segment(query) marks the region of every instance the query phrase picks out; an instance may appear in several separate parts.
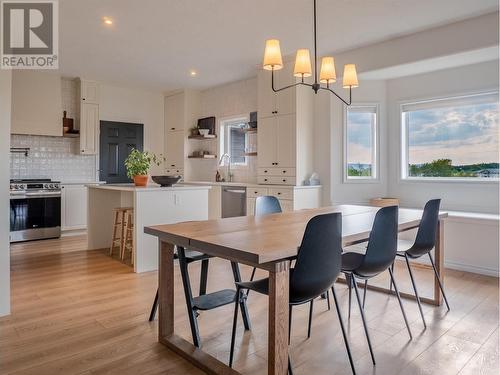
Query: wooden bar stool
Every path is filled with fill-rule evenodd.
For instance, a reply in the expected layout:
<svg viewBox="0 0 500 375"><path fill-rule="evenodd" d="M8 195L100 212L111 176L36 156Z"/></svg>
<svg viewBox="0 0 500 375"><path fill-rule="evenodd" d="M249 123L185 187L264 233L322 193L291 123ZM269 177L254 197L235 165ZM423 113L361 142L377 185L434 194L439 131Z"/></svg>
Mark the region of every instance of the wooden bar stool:
<svg viewBox="0 0 500 375"><path fill-rule="evenodd" d="M134 212L133 208L127 208L125 212L124 231L125 234L122 248L121 257L122 262L125 257L125 253L126 251L130 252L131 258L131 264L134 264L135 253L133 241L133 237L134 223L133 218Z"/></svg>
<svg viewBox="0 0 500 375"><path fill-rule="evenodd" d="M112 236L112 240L110 248L109 255L112 256L115 248L118 247L120 258L123 251L124 242L125 236L125 228L126 214L127 210L132 209L128 207L117 207L113 209L114 217Z"/></svg>

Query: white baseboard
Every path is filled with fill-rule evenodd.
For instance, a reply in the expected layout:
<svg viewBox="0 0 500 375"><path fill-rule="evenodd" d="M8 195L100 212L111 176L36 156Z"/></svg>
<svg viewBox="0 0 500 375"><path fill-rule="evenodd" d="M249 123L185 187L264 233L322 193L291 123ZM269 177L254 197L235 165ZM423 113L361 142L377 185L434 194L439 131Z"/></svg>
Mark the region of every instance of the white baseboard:
<svg viewBox="0 0 500 375"><path fill-rule="evenodd" d="M489 276L498 277L496 278L500 277L500 271L497 269L493 269L471 265L466 265L459 263L445 261L445 268L468 272L478 274Z"/></svg>
<svg viewBox="0 0 500 375"><path fill-rule="evenodd" d="M85 229L79 229L77 230L66 230L61 232L61 237L66 237L83 235L87 234L87 230Z"/></svg>

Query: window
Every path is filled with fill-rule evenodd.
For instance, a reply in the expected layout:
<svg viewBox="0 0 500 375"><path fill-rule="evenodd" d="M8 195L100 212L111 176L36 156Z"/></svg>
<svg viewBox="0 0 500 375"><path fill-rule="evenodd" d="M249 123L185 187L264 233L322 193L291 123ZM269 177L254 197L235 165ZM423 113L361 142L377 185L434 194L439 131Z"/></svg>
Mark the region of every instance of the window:
<svg viewBox="0 0 500 375"><path fill-rule="evenodd" d="M247 146L246 141L246 134L243 129L247 126L248 118L240 117L221 121L220 133L221 137L221 154L227 153L231 158L231 165L242 166L248 165L245 154Z"/></svg>
<svg viewBox="0 0 500 375"><path fill-rule="evenodd" d="M354 105L346 108L345 117L345 148L344 164L345 166L345 180L372 180L377 178L377 121L378 105Z"/></svg>
<svg viewBox="0 0 500 375"><path fill-rule="evenodd" d="M461 180L498 179L499 175L499 156L498 133L499 129L498 108L498 93L490 93L476 95L436 100L402 105L402 176L407 179L456 179Z"/></svg>

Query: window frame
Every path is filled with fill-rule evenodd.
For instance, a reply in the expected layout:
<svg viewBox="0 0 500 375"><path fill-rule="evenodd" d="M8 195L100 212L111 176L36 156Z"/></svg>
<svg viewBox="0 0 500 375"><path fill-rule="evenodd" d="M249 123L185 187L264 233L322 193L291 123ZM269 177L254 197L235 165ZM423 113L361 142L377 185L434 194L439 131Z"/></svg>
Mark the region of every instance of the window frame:
<svg viewBox="0 0 500 375"><path fill-rule="evenodd" d="M343 183L349 184L350 183L365 183L372 184L380 183L380 103L376 102L360 102L358 103L354 103L349 107L344 105L343 112ZM365 107L374 108L376 118L373 132L374 132L372 148L373 148L372 155L374 162L374 167L372 167L372 176L348 176L348 162L347 158L348 152L348 142L347 138L348 132L347 126L348 114L348 109L351 107Z"/></svg>
<svg viewBox="0 0 500 375"><path fill-rule="evenodd" d="M218 148L220 153L219 157L220 159L225 152L227 142L226 141L227 137L226 130L227 123L241 122L245 123L249 123L249 114L242 114L240 115L230 116L224 117L219 119L219 143ZM231 157L231 169L245 169L249 167L249 161L247 156L243 156L245 157L245 163L234 163ZM245 133L245 149L248 139Z"/></svg>
<svg viewBox="0 0 500 375"><path fill-rule="evenodd" d="M406 100L402 100L398 102L399 108L399 141L400 145L398 163L398 171L399 183L464 183L468 184L472 183L487 184L499 184L500 178L488 178L478 177L474 178L460 177L414 177L408 176L408 162L409 158L408 137L408 121L403 121L404 111L405 106L416 105L424 105L427 103L435 103L440 101L444 102L449 101L458 101L463 100L464 102L469 98L491 95L499 95L499 90L488 90L484 91L471 92L460 94L453 94L441 96L422 99Z"/></svg>

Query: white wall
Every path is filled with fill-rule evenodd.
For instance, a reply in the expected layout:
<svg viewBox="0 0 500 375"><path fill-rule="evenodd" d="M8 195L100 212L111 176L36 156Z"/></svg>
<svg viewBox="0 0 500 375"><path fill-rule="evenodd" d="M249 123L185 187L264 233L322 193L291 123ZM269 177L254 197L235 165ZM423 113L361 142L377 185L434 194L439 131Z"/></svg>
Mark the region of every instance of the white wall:
<svg viewBox="0 0 500 375"><path fill-rule="evenodd" d="M0 316L6 315L10 313L10 257L9 234L9 160L10 138L11 116L11 71L0 70L0 151L1 155L0 160L0 255Z"/></svg>
<svg viewBox="0 0 500 375"><path fill-rule="evenodd" d="M248 116L250 112L257 110L257 79L256 77L212 88L202 91L201 96L201 117L215 116L218 122L221 119L243 115ZM190 166L190 175L192 180L214 180L217 167L218 160L197 160L189 160ZM235 181L250 182L256 182L256 157L248 157L248 167L241 169L233 169ZM213 142L211 151L216 153L220 158L219 146L220 138L217 142Z"/></svg>
<svg viewBox="0 0 500 375"><path fill-rule="evenodd" d="M389 183L388 194L400 198L402 206L411 207L420 207L428 200L435 197L442 197L442 208L451 210L490 213L498 213L499 198L498 193L499 184L494 182L471 182L467 183L449 182L413 182L401 181L399 168L400 154L400 102L451 96L493 90L498 90L498 82L499 78L498 61L489 62L391 80L387 83L387 94L389 105L389 152L392 156L389 160Z"/></svg>
<svg viewBox="0 0 500 375"><path fill-rule="evenodd" d="M107 83L100 83L100 120L140 123L144 124L144 149L159 154L164 154L164 101L162 92L147 91L140 89L115 86ZM151 174L163 174L163 167L152 166Z"/></svg>

